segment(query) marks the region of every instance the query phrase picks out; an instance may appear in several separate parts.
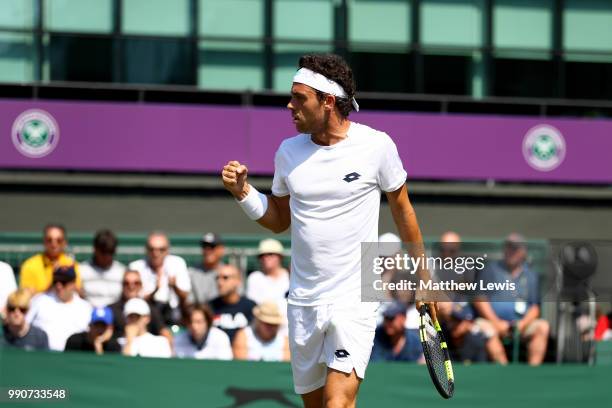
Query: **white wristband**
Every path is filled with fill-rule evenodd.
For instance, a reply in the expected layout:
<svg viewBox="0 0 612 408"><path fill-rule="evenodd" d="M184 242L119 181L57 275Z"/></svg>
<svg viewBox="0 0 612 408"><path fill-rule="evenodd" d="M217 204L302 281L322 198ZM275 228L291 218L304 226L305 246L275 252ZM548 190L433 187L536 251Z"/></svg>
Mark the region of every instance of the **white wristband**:
<svg viewBox="0 0 612 408"><path fill-rule="evenodd" d="M250 190L246 197L242 201L237 201L240 206L247 215L251 220L256 220L260 219L264 215L267 210L268 206L268 200L266 195L261 193L251 185Z"/></svg>

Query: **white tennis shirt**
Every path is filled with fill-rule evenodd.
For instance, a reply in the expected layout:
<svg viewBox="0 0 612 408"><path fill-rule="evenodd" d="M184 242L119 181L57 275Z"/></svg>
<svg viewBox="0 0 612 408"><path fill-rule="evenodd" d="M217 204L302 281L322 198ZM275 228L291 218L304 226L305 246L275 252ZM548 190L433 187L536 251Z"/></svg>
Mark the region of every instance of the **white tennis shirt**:
<svg viewBox="0 0 612 408"><path fill-rule="evenodd" d="M301 134L283 141L276 154L272 194L279 197L290 194L292 253L289 294L288 303L295 305L310 306L334 303L338 301L360 301L361 281L360 262L362 242L377 242L381 191L388 192L397 190L405 183L406 177L396 146L388 135L364 125L352 122L345 140L330 146L321 146L314 143L309 134Z"/></svg>

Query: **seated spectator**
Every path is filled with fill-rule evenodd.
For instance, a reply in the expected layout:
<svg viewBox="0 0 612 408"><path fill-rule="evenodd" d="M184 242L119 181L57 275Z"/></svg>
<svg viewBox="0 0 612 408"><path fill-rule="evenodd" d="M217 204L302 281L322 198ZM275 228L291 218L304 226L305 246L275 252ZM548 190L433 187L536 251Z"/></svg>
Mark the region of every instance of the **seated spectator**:
<svg viewBox="0 0 612 408"><path fill-rule="evenodd" d="M386 308L383 313L384 320L381 326L376 329L374 343L371 356L371 361L393 361L424 362L418 330L405 329L407 309L405 305L397 301L393 301Z"/></svg>
<svg viewBox="0 0 612 408"><path fill-rule="evenodd" d="M153 335L147 331L147 326L150 320L150 308L145 300L138 298L133 298L126 302L123 313L127 323L125 327L125 338L121 339L123 344L123 354L129 356L153 357L166 358L173 356L170 344L165 337Z"/></svg>
<svg viewBox="0 0 612 408"><path fill-rule="evenodd" d="M53 279L53 273L56 268L60 266L73 266L76 274L76 288L81 288L81 280L79 267L72 257L68 256L65 252L67 244L65 227L55 224L49 224L44 228L43 237L44 252L35 255L29 258L22 264L20 274L20 287L29 289L36 293L47 291L51 286Z"/></svg>
<svg viewBox="0 0 612 408"><path fill-rule="evenodd" d="M548 322L540 318L540 299L538 277L527 265L527 245L525 240L521 235L514 233L508 236L504 244L503 260L488 264L482 272L480 277L485 283L504 283L508 281L515 284L516 290L511 292L502 290L489 292L473 305L481 317L487 319L501 338L512 336L515 329L519 332L521 339L527 342L527 360L530 365L540 365L545 358L550 328Z"/></svg>
<svg viewBox="0 0 612 408"><path fill-rule="evenodd" d="M63 351L67 340L71 335L87 330L90 320L92 307L76 293L76 272L74 266L60 266L54 270L51 288L46 292L38 294L32 299L31 306L26 318L29 323L42 329L46 332L49 340L49 349L57 351Z"/></svg>
<svg viewBox="0 0 612 408"><path fill-rule="evenodd" d="M234 353L234 357L241 360L262 361L289 361L290 357L288 338L279 330L281 325L284 321L284 317L280 312L276 303L272 301L267 301L254 308L253 312L255 319L252 325L238 331L235 336L233 347Z"/></svg>
<svg viewBox="0 0 612 408"><path fill-rule="evenodd" d="M212 312L208 306L195 305L189 309L186 316L187 322L187 330L179 334L175 337L174 344L176 356L182 358L229 360L233 358L231 343L226 333L216 327L212 326L213 317Z"/></svg>
<svg viewBox="0 0 612 408"><path fill-rule="evenodd" d="M224 331L229 337L232 342L235 334L238 330L247 327L253 319L253 309L256 304L251 300L239 294L239 289L241 285L241 276L239 271L234 265L223 265L218 269L216 279L219 296L211 301L210 305L214 315L213 325Z"/></svg>
<svg viewBox="0 0 612 408"><path fill-rule="evenodd" d="M225 253L225 248L221 239L217 234L211 233L207 233L200 239L200 245L202 249L202 262L201 267L196 268L192 267L188 270L191 282L191 291L188 298L189 302L195 304L204 304L218 296L217 287L215 278L217 269L223 264L222 260Z"/></svg>
<svg viewBox="0 0 612 408"><path fill-rule="evenodd" d="M96 233L93 244L93 258L80 264L80 270L83 283L83 290L85 298L95 307L103 307L115 301L120 296L121 290L121 284L125 270L125 266L114 259L117 246L117 239L113 232L108 230L101 230Z"/></svg>
<svg viewBox="0 0 612 408"><path fill-rule="evenodd" d="M30 291L26 289L19 289L8 296L6 304L6 316L3 327L3 336L0 340L0 349L4 346L10 346L20 348L27 350L49 350L47 334L40 328L30 325L25 318L30 306L30 302L32 295Z"/></svg>
<svg viewBox="0 0 612 408"><path fill-rule="evenodd" d="M452 351L456 351L456 358L465 362L483 362L489 360L505 365L508 361L503 344L497 335L495 330L491 323L487 320L476 316L471 304L464 302L438 302L438 317L443 322L444 328L449 334L447 340Z"/></svg>
<svg viewBox="0 0 612 408"><path fill-rule="evenodd" d="M147 255L145 259L138 260L129 264L129 269L140 272L143 283L144 298L153 301L163 316L165 323L169 325L180 324L181 318L181 310L185 308L187 296L191 289L191 285L186 263L183 258L169 254L170 243L167 236L160 232L153 232L148 236L146 246Z"/></svg>
<svg viewBox="0 0 612 408"><path fill-rule="evenodd" d="M259 242L258 254L261 270L252 272L248 277L247 282L247 291L246 296L258 304L271 300L279 303L279 306L285 304L286 294L289 289L289 272L282 266L283 254L283 247L281 243L274 239L266 239Z"/></svg>
<svg viewBox="0 0 612 408"><path fill-rule="evenodd" d="M112 311L114 320L114 332L116 337L124 337L125 320L123 312L126 302L134 298L140 298L140 294L142 290L142 280L139 272L131 270L126 270L124 274L122 282L122 290L121 297L116 302L109 305ZM147 327L147 331L155 335L162 335L171 341L172 335L170 331L165 325L159 310L153 306L152 302L148 302L150 309L150 318Z"/></svg>
<svg viewBox="0 0 612 408"><path fill-rule="evenodd" d="M501 364L507 364L507 359L503 345L490 322L475 315L472 305L464 300L468 296L464 293L451 291L446 293L453 301L438 303L438 315L449 335L447 339L449 347L453 357L465 362L484 362L490 359ZM451 231L447 231L440 238L438 257L442 259L455 259L463 255L460 235ZM459 273L452 268L446 269L442 268L434 271L436 277L447 281L451 279L458 282L473 282L475 278L475 273L474 269L465 270Z"/></svg>
<svg viewBox="0 0 612 408"><path fill-rule="evenodd" d="M100 356L106 352L121 352L121 347L113 336L113 317L112 310L108 307L95 308L92 313L88 331L74 334L67 339L65 350L76 351L93 351Z"/></svg>
<svg viewBox="0 0 612 408"><path fill-rule="evenodd" d="M8 296L12 293L17 289L16 282L13 270L10 265L4 262L0 261L0 318L5 316L5 309L6 303Z"/></svg>

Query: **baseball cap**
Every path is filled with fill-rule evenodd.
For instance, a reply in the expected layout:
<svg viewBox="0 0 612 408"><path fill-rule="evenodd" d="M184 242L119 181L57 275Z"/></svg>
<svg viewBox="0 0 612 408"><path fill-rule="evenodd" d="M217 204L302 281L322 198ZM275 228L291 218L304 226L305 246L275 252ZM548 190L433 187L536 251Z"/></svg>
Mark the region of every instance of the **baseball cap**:
<svg viewBox="0 0 612 408"><path fill-rule="evenodd" d="M386 318L392 318L400 314L406 314L407 310L407 306L402 303L398 301L394 301L388 305L383 312L383 316Z"/></svg>
<svg viewBox="0 0 612 408"><path fill-rule="evenodd" d="M53 273L53 282L59 282L66 283L71 282L76 280L76 271L73 264L68 266L60 266L55 269Z"/></svg>
<svg viewBox="0 0 612 408"><path fill-rule="evenodd" d="M150 315L150 308L146 301L140 298L132 298L126 302L123 309L123 313L125 317L131 314L136 314L142 316Z"/></svg>
<svg viewBox="0 0 612 408"><path fill-rule="evenodd" d="M277 240L273 239L265 239L260 241L258 249L258 255L269 254L274 254L283 255L283 247L281 243Z"/></svg>
<svg viewBox="0 0 612 408"><path fill-rule="evenodd" d="M200 246L204 247L205 246L213 246L222 245L223 243L221 237L217 234L211 232L207 232L209 233L204 234L200 240Z"/></svg>
<svg viewBox="0 0 612 408"><path fill-rule="evenodd" d="M91 317L90 323L102 322L110 326L113 322L113 314L111 308L107 306L108 307L98 307L93 309Z"/></svg>

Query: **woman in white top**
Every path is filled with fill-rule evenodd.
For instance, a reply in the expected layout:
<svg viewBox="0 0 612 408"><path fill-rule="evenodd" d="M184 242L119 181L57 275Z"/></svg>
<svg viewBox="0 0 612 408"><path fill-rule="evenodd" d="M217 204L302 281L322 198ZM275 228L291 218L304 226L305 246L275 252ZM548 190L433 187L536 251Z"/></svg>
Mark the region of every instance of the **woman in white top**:
<svg viewBox="0 0 612 408"><path fill-rule="evenodd" d="M186 315L188 320L187 331L180 333L175 337L174 344L176 356L182 358L232 360L233 356L230 340L227 334L219 328L212 326L213 314L208 306L196 305L189 309Z"/></svg>
<svg viewBox="0 0 612 408"><path fill-rule="evenodd" d="M261 267L261 271L254 271L248 276L247 283L247 291L246 296L258 304L271 300L276 301L277 303L285 301L286 295L289 289L289 272L282 266L283 252L283 247L281 243L274 239L265 239L260 242L258 252L259 260Z"/></svg>
<svg viewBox="0 0 612 408"><path fill-rule="evenodd" d="M253 311L255 318L253 325L239 331L235 334L233 347L235 359L244 360L269 361L289 361L290 356L287 336L283 334L279 329L284 320L284 316L280 312L275 302L265 302L260 305L255 307Z"/></svg>

